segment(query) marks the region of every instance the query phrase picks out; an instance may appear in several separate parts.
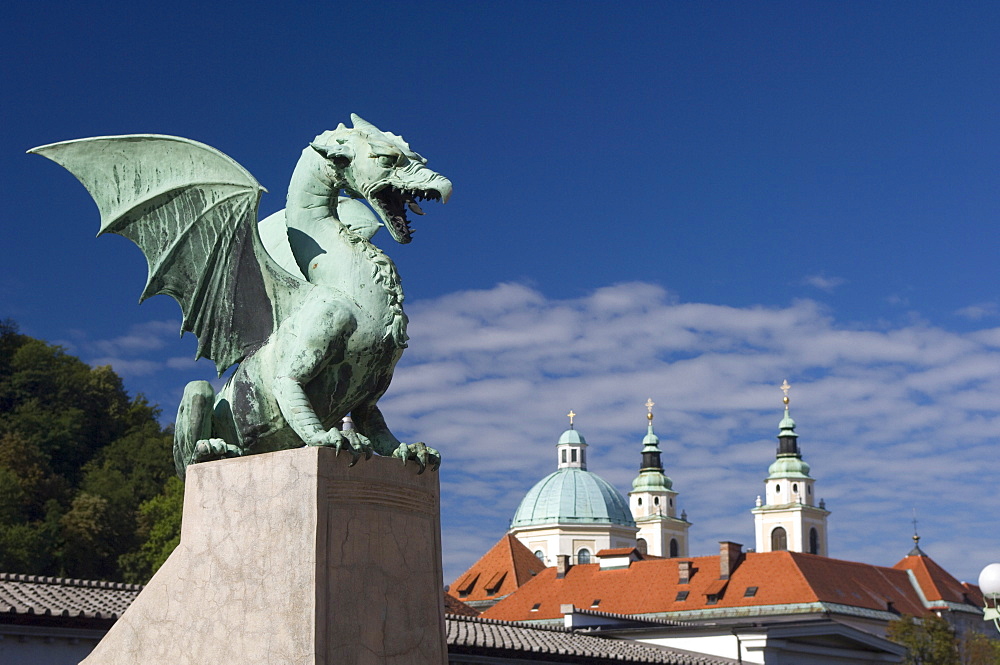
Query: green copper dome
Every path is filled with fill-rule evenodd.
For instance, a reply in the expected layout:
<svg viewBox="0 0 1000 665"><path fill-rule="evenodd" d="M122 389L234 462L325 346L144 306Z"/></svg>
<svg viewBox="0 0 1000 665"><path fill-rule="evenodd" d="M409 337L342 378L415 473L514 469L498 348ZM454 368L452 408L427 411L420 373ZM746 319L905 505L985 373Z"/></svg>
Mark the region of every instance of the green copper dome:
<svg viewBox="0 0 1000 665"><path fill-rule="evenodd" d="M769 478L809 478L810 465L799 457L789 456L780 456L769 466Z"/></svg>
<svg viewBox="0 0 1000 665"><path fill-rule="evenodd" d="M526 495L519 506L511 523L513 527L561 523L566 524L614 524L628 526L635 526L628 504L622 495L610 484L595 474L580 468L565 467L558 470L539 481Z"/></svg>

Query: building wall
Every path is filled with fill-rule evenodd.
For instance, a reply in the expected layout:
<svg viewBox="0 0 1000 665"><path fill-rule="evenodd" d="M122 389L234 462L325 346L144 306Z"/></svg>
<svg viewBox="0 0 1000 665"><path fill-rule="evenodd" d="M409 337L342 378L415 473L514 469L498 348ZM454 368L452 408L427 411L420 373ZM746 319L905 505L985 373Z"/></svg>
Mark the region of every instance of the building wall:
<svg viewBox="0 0 1000 665"><path fill-rule="evenodd" d="M556 565L556 556L561 554L572 556L571 562L577 563L577 556L581 548L587 549L592 557L592 562L596 562L595 554L600 550L624 547L635 547L638 528L615 525L557 525L514 529L510 532L533 553L539 551L543 553L546 565L551 566Z"/></svg>
<svg viewBox="0 0 1000 665"><path fill-rule="evenodd" d="M36 626L4 625L0 624L0 663L7 665L76 665L90 654L105 633L105 630L71 629Z"/></svg>

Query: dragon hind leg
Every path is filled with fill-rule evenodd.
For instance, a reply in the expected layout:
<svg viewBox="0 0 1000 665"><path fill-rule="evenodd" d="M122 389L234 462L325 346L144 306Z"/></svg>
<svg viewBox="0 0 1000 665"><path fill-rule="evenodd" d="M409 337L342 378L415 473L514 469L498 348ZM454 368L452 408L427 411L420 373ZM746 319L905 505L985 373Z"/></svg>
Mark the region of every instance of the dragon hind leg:
<svg viewBox="0 0 1000 665"><path fill-rule="evenodd" d="M215 397L215 391L208 381L194 381L186 385L176 418L173 450L176 471L179 477L184 481L187 466L193 463L226 457L238 456L242 450L218 438L212 438L212 426Z"/></svg>

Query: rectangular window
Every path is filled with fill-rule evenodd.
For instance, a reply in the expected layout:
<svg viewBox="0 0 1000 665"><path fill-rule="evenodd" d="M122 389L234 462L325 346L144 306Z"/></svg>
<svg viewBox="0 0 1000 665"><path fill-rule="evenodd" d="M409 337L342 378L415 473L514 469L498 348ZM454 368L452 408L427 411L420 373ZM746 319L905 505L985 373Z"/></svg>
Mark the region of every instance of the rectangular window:
<svg viewBox="0 0 1000 665"><path fill-rule="evenodd" d="M536 612L539 610L541 603L537 603L535 604L534 604L530 611L532 612Z"/></svg>
<svg viewBox="0 0 1000 665"><path fill-rule="evenodd" d="M571 461L573 462L577 462L577 450L572 448L571 453Z"/></svg>
<svg viewBox="0 0 1000 665"><path fill-rule="evenodd" d="M688 598L689 591L683 590L677 593L675 600L675 602L679 602L684 601Z"/></svg>
<svg viewBox="0 0 1000 665"><path fill-rule="evenodd" d="M757 594L758 587L754 586L746 588L745 592L744 597L753 597Z"/></svg>
<svg viewBox="0 0 1000 665"><path fill-rule="evenodd" d="M714 605L718 603L718 596L714 594L712 594L707 596L706 601L706 605Z"/></svg>
<svg viewBox="0 0 1000 665"><path fill-rule="evenodd" d="M561 459L562 463L566 463L567 461L567 452L564 448L561 452Z"/></svg>
<svg viewBox="0 0 1000 665"><path fill-rule="evenodd" d="M591 605L591 608L596 608L600 605L601 599L594 599Z"/></svg>

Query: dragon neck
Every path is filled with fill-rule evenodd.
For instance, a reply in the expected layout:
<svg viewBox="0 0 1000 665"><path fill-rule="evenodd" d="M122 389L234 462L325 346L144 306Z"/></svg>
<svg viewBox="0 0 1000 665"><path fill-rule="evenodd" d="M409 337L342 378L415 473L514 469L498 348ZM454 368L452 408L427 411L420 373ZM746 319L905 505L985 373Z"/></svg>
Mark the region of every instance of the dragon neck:
<svg viewBox="0 0 1000 665"><path fill-rule="evenodd" d="M342 223L337 214L338 200L341 184L331 178L324 158L308 146L303 152L291 176L286 203L285 220L288 227L303 233L314 242L304 248L293 242L292 247L297 261L310 282L349 290L357 281L356 277L343 274L344 269L354 263L342 254L349 253L359 257L368 266L365 275L384 294L386 337L405 348L407 336L405 331L407 319L402 309L403 294L400 280L394 264L380 249ZM314 260L313 244L327 260ZM299 256L308 249L309 256Z"/></svg>
<svg viewBox="0 0 1000 665"><path fill-rule="evenodd" d="M308 146L303 152L293 172L289 185L286 203L286 217L289 225L304 231L322 222L328 225L332 222L340 225L336 213L339 184L334 182L326 170L325 159Z"/></svg>

